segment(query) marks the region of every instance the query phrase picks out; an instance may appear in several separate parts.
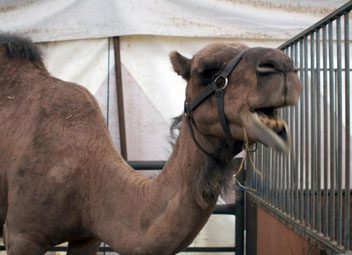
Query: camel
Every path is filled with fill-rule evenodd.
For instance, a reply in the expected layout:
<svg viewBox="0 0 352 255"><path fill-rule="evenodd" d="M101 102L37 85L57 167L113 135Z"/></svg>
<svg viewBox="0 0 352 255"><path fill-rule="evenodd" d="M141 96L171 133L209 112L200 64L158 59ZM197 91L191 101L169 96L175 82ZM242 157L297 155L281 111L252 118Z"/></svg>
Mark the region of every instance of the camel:
<svg viewBox="0 0 352 255"><path fill-rule="evenodd" d="M166 255L179 253L189 245L210 217L222 188L230 184L235 171L233 156L242 150L243 144L262 143L280 151L286 151L289 146L289 132L284 121L276 115L276 108L297 104L301 91L301 85L291 59L277 49L261 48L250 48L242 44L213 43L203 48L190 59L175 51L169 54L174 71L187 82L185 94L185 113L173 124L181 129L170 157L159 176L149 179L136 172L126 163L114 148L96 100L84 87L52 77L44 66L39 49L28 39L9 34L1 34L0 42L0 224L7 255L43 255L50 247L68 241L68 255L95 255L102 240L118 253L131 255L150 254Z"/></svg>

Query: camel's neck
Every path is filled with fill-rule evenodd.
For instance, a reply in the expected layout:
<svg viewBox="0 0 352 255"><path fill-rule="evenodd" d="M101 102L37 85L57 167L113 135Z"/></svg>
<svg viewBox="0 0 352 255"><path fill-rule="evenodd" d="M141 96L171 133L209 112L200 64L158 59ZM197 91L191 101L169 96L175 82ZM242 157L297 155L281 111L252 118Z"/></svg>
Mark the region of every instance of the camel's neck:
<svg viewBox="0 0 352 255"><path fill-rule="evenodd" d="M118 180L116 185L123 185L115 188L120 192L114 192L116 197L110 197L117 203L116 207L112 206L113 216L104 216L111 219L107 227L111 237L109 241L112 246L116 248L118 252L132 254L130 249L147 249L156 254L171 254L176 250L188 245L203 226L209 217L214 207L221 189L230 180L235 170L229 159L226 163L216 162L201 151L194 143L184 121L183 121L179 137L172 154L161 174L156 179L148 180L134 173L129 173L125 180ZM220 145L213 141L209 142L205 137L196 134L198 140L210 151L218 150ZM113 238L113 233L117 234Z"/></svg>
<svg viewBox="0 0 352 255"><path fill-rule="evenodd" d="M181 131L173 152L168 162L159 178L160 183L164 185L165 183L177 181L177 185L189 188L190 193L200 207L205 208L212 208L217 200L218 195L221 189L229 183L230 177L233 173L233 163L232 159L234 155L240 152L242 147L241 144L232 144L231 146L213 137L207 137L199 133L194 126L193 133L189 128L185 118L181 123ZM213 156L206 155L202 150Z"/></svg>

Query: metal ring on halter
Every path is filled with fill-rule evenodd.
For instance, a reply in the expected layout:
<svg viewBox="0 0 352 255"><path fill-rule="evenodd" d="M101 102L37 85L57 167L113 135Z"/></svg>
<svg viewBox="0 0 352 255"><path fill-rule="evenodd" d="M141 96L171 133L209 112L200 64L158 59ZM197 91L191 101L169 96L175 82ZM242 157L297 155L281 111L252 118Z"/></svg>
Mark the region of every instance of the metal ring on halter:
<svg viewBox="0 0 352 255"><path fill-rule="evenodd" d="M254 143L253 149L248 149L248 152L253 153L251 152L256 152L257 150L257 146L258 148L257 143ZM245 150L246 150L246 143L243 143L242 149Z"/></svg>
<svg viewBox="0 0 352 255"><path fill-rule="evenodd" d="M257 146L258 148L257 143L254 143L253 149L249 149L249 152L253 153L251 152L256 152L257 150Z"/></svg>
<svg viewBox="0 0 352 255"><path fill-rule="evenodd" d="M214 84L216 85L215 89L224 90L226 87L228 83L228 79L226 76L226 78L220 75L218 76L214 79ZM219 84L218 83L219 78L222 78L223 80L222 84L219 85L222 85L222 87L218 87Z"/></svg>
<svg viewBox="0 0 352 255"><path fill-rule="evenodd" d="M184 115L187 117L189 117L188 104L186 101L184 104Z"/></svg>

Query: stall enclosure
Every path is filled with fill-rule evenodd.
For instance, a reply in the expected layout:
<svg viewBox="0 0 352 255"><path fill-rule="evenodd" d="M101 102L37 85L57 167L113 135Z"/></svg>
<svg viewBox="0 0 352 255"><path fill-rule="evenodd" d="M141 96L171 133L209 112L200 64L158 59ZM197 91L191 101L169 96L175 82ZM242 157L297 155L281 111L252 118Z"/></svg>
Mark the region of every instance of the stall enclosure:
<svg viewBox="0 0 352 255"><path fill-rule="evenodd" d="M293 135L292 140L292 150L287 157L276 153L262 146L258 146L258 151L253 155L256 168L262 171L261 175L256 174L252 164L248 164L247 184L251 189L247 193L248 198L247 203L251 210L251 219L247 218L249 229L247 243L252 250L250 254L289 254L294 248L298 254L319 254L320 250L328 254L351 254L351 170L352 163L351 154L352 137L351 122L351 89L350 85L351 73L351 47L350 28L352 2L349 2L314 25L280 46L295 62L298 69L298 73L303 84L303 94L298 105L281 111L281 115L288 123ZM297 236L287 233L292 230L304 238L299 241ZM263 221L274 222L268 227L263 227ZM277 243L281 244L282 249L277 249ZM269 241L267 234L273 237Z"/></svg>

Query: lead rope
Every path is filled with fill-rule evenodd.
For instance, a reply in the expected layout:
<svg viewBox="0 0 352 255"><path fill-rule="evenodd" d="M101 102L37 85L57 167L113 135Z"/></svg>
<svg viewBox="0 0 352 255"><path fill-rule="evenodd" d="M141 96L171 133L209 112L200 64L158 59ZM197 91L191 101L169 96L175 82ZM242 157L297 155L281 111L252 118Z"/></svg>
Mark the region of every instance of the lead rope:
<svg viewBox="0 0 352 255"><path fill-rule="evenodd" d="M242 127L244 140L244 143L245 157L242 158L240 165L236 172L233 176L233 181L244 190L248 190L256 193L256 190L240 183L237 178L238 174L244 169L244 163L247 158L249 159L249 163L254 171L255 172L261 177L262 177L262 172L256 168L255 164L251 156L251 152L254 152L255 150L251 150L249 146L249 142L248 138L247 133L244 127ZM255 149L257 148L257 144L255 147Z"/></svg>
<svg viewBox="0 0 352 255"><path fill-rule="evenodd" d="M261 177L262 177L262 172L257 169L253 160L251 156L251 153L255 152L257 147L257 145L255 146L255 150L251 150L249 146L249 142L248 138L247 133L244 127L242 128L243 132L244 142L245 157L242 158L240 165L237 170L235 174L233 176L233 181L244 190L248 190L256 193L256 190L249 187L240 183L237 179L237 175L244 169L244 163L247 158L249 159L249 162L253 170ZM189 115L186 115L188 127L191 135L192 139L198 148L205 154L211 158L215 161L219 160L212 154L206 151L199 143L195 136L192 124L192 120Z"/></svg>
<svg viewBox="0 0 352 255"><path fill-rule="evenodd" d="M199 149L205 154L211 158L215 161L216 161L220 160L216 158L215 155L212 154L206 151L199 143L195 136L192 124L192 120L189 115L186 115L188 127L189 131L190 131L191 137L194 142Z"/></svg>

